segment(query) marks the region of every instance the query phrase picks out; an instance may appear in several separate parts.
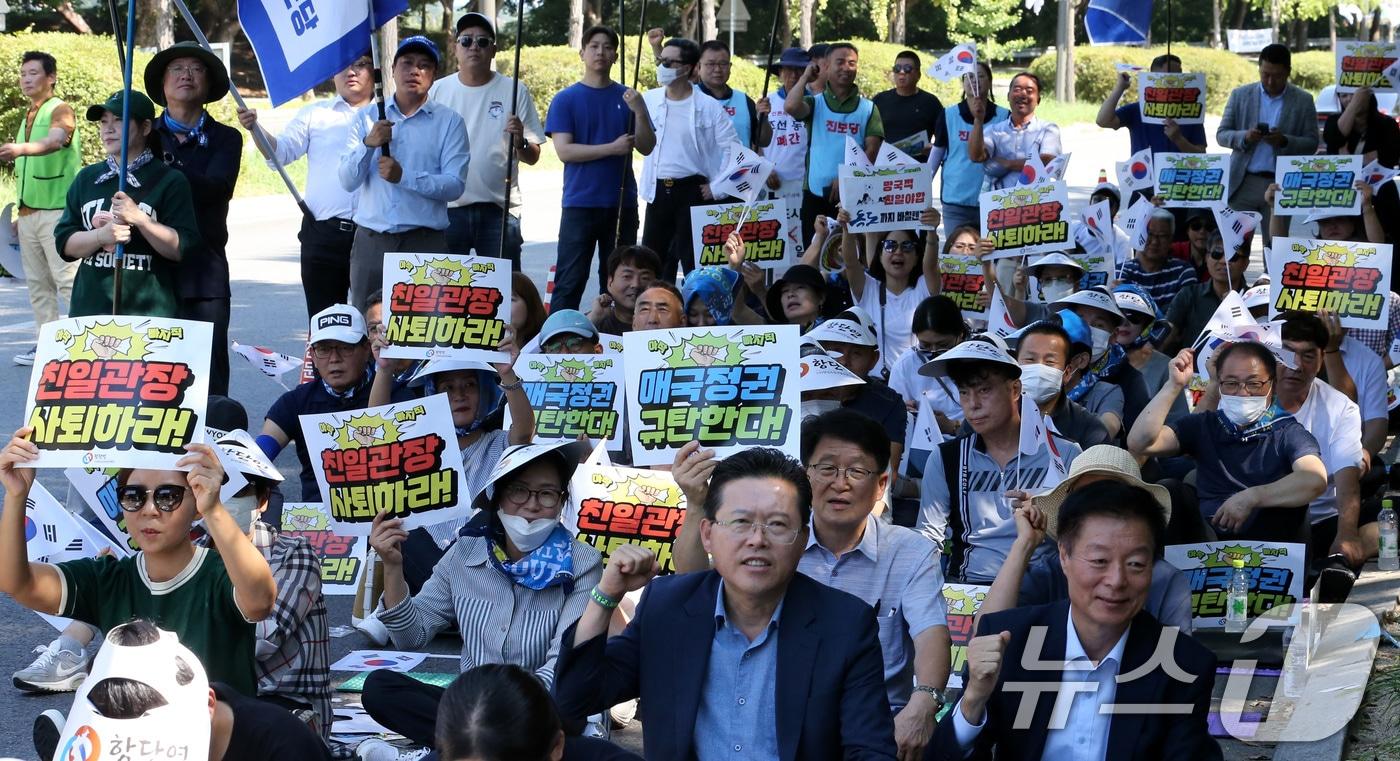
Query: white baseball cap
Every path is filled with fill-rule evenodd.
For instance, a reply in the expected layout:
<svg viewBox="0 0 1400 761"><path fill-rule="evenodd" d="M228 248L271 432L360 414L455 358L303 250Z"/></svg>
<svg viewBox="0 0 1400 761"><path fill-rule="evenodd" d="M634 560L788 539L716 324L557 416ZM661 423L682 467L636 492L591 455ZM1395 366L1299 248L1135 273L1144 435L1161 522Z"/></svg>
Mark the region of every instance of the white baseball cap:
<svg viewBox="0 0 1400 761"><path fill-rule="evenodd" d="M811 330L806 336L820 343L833 342L872 347L878 347L878 339L874 324L869 314L859 307L850 307L832 318L825 321Z"/></svg>
<svg viewBox="0 0 1400 761"><path fill-rule="evenodd" d="M1069 267L1084 272L1084 267L1078 262L1071 257L1059 252L1052 252L1041 257L1028 265L1026 269L1029 274L1038 277L1038 268L1045 266L1062 266Z"/></svg>
<svg viewBox="0 0 1400 761"><path fill-rule="evenodd" d="M335 304L319 312L311 318L309 342L313 345L322 341L331 340L349 344L357 344L367 336L365 321L361 313L355 307L345 304Z"/></svg>

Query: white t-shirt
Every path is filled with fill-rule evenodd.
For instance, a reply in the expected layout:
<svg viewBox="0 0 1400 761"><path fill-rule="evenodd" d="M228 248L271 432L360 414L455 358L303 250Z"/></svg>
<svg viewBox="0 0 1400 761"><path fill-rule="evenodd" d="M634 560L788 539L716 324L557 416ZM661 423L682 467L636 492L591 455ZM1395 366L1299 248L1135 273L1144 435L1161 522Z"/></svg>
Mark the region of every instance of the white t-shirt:
<svg viewBox="0 0 1400 761"><path fill-rule="evenodd" d="M1387 401L1388 381L1383 360L1368 347L1348 335L1343 340L1340 349L1342 353L1343 362L1357 389L1357 401L1362 421L1388 418L1388 405Z"/></svg>
<svg viewBox="0 0 1400 761"><path fill-rule="evenodd" d="M790 117L785 110L785 98L776 91L768 95L771 108L768 118L772 134L770 142L764 149L764 156L774 163L779 178L784 181L803 179L805 172L805 164L807 148L807 128L804 122Z"/></svg>
<svg viewBox="0 0 1400 761"><path fill-rule="evenodd" d="M867 271L862 294L851 293L855 304L866 311L873 319L879 340L880 360L873 372L879 375L884 368L891 368L916 342L912 329L912 317L919 304L932 295L921 274L915 284L897 295L890 291ZM885 302L882 307L880 299L884 290Z"/></svg>
<svg viewBox="0 0 1400 761"><path fill-rule="evenodd" d="M961 420L963 416L957 389L950 379L922 376L918 372L924 363L916 351L907 351L892 367L888 386L907 401L927 400L934 410L953 420Z"/></svg>
<svg viewBox="0 0 1400 761"><path fill-rule="evenodd" d="M455 207L484 202L500 204L507 170L506 164L509 144L504 132L511 108L513 90L518 91L517 115L523 124L526 141L535 144L543 144L544 131L531 96L525 86L506 76L495 73L487 84L476 87L465 86L455 73L435 82L430 89L429 99L450 108L461 116L466 126L471 155L463 194L448 207ZM511 192L511 207L518 207L520 203L517 168Z"/></svg>
<svg viewBox="0 0 1400 761"><path fill-rule="evenodd" d="M1317 440L1329 478L1327 490L1309 505L1310 521L1316 523L1337 513L1337 494L1333 474L1345 467L1360 467L1363 457L1361 442L1361 417L1357 405L1343 394L1320 380L1314 379L1308 398L1293 416Z"/></svg>
<svg viewBox="0 0 1400 761"><path fill-rule="evenodd" d="M662 99L661 108L665 110L664 116L666 128L655 149L657 165L656 179L680 179L704 173L705 162L695 149L696 142L691 135L695 127L695 105L697 96L693 90L690 96L682 100L673 100L668 97Z"/></svg>

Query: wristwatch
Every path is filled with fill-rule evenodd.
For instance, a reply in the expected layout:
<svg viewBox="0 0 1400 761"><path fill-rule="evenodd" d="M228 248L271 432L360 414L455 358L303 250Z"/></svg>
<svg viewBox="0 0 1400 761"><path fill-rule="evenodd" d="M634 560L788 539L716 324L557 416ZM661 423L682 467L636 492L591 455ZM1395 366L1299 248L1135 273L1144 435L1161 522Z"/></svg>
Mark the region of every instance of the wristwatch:
<svg viewBox="0 0 1400 761"><path fill-rule="evenodd" d="M944 691L934 687L926 685L919 685L914 688L913 692L924 692L929 694L937 701L937 708L935 708L935 712L942 709L947 703Z"/></svg>
<svg viewBox="0 0 1400 761"><path fill-rule="evenodd" d="M518 378L514 383L500 383L500 389L505 392L515 391L523 387L523 380Z"/></svg>

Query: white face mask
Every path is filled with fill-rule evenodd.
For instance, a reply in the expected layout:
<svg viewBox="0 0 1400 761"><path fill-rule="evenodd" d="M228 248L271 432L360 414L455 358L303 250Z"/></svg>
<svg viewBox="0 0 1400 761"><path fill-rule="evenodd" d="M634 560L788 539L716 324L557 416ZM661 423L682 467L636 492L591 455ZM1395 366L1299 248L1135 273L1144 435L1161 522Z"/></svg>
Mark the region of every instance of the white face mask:
<svg viewBox="0 0 1400 761"><path fill-rule="evenodd" d="M521 516L508 514L500 512L498 516L507 535L515 546L524 553L530 553L544 543L559 523L559 518L543 518L532 520L527 519Z"/></svg>
<svg viewBox="0 0 1400 761"><path fill-rule="evenodd" d="M1091 352L1093 361L1098 361L1108 351L1112 335L1108 332L1098 328L1090 328L1092 343L1092 347Z"/></svg>
<svg viewBox="0 0 1400 761"><path fill-rule="evenodd" d="M656 74L659 85L663 87L668 86L678 78L678 70L663 66L656 66Z"/></svg>
<svg viewBox="0 0 1400 761"><path fill-rule="evenodd" d="M803 400L801 403L801 419L813 416L817 416L836 409L840 408L840 401L836 400L822 399L816 400Z"/></svg>
<svg viewBox="0 0 1400 761"><path fill-rule="evenodd" d="M1062 370L1036 363L1021 366L1021 373L1022 391L1027 394L1038 404L1044 404L1060 393L1062 386L1064 374Z"/></svg>
<svg viewBox="0 0 1400 761"><path fill-rule="evenodd" d="M1074 289L1074 284L1067 281L1052 281L1041 285L1040 289L1046 303L1053 303L1070 295Z"/></svg>
<svg viewBox="0 0 1400 761"><path fill-rule="evenodd" d="M1251 397L1222 394L1219 401L1218 408L1221 413L1237 427L1243 427L1257 420L1265 412L1269 405L1269 398L1265 396L1259 396Z"/></svg>
<svg viewBox="0 0 1400 761"><path fill-rule="evenodd" d="M253 521L257 517L259 506L258 499L255 492L244 495L231 497L223 502L225 508L243 533L249 532Z"/></svg>

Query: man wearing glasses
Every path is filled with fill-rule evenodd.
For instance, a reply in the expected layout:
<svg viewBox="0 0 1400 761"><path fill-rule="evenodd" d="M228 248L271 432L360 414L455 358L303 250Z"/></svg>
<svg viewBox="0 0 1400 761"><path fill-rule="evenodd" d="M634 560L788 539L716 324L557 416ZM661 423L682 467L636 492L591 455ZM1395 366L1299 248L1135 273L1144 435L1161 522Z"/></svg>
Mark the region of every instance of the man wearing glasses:
<svg viewBox="0 0 1400 761"><path fill-rule="evenodd" d="M448 204L447 240L450 253L465 254L474 251L477 255L508 259L519 270L522 241L519 219L514 213L504 216L508 150L513 141L517 160L532 166L538 161L545 134L530 93L521 82L491 70L497 47L492 21L480 13L467 13L457 20L454 50L458 67L457 73L438 80L430 87L429 101L444 105L462 117L474 156L468 167L463 194ZM509 204L514 212L520 205L518 172L512 169ZM500 225L507 225L504 251ZM515 115L511 113L513 98L518 98Z"/></svg>
<svg viewBox="0 0 1400 761"><path fill-rule="evenodd" d="M1217 229L1209 233L1206 244L1206 267L1209 279L1205 282L1192 285L1181 291L1170 301L1166 314L1167 321L1173 326L1173 330L1164 343L1163 350L1171 354L1192 344L1200 334L1229 291L1243 293L1248 285L1245 279L1245 272L1249 265L1250 253L1247 245L1227 253L1222 235Z"/></svg>
<svg viewBox="0 0 1400 761"><path fill-rule="evenodd" d="M637 697L651 716L676 718L644 723L643 738L647 758L747 759L895 759L894 726L886 694L876 614L866 602L796 572L807 542L813 491L801 464L774 449L752 447L716 464L702 506L693 506L703 546L713 559L713 570L656 578L656 556L642 547L624 544L614 550L579 622L563 634L553 687L560 711L565 718L580 718ZM636 615L620 635L606 637L614 610L625 593L646 587Z"/></svg>
<svg viewBox="0 0 1400 761"><path fill-rule="evenodd" d="M771 138L771 128L766 116L771 110L771 104L765 99L764 105L756 105L753 99L743 92L730 87L728 83L732 72L731 52L724 42L710 39L701 46L698 88L718 101L732 121L740 143L748 148L759 149L768 144Z"/></svg>
<svg viewBox="0 0 1400 761"><path fill-rule="evenodd" d="M314 102L300 109L278 136L262 131L272 153L264 152L264 157L286 165L306 155L308 168L304 199L310 215L304 215L298 237L301 244L301 276L308 317L334 304L346 301L350 286L350 259L355 229L354 218L355 196L341 187L334 171L345 148L352 122L358 110L369 104L373 94L371 57L365 53L333 78L337 97ZM261 130L256 110L240 109L237 116L243 127L250 131Z"/></svg>
<svg viewBox="0 0 1400 761"><path fill-rule="evenodd" d="M919 88L921 62L916 52L905 50L897 54L891 73L893 88L875 95L872 99L882 118L885 130L885 139L913 158L922 161L926 160L932 147L933 136L944 115L944 106L935 95Z"/></svg>
<svg viewBox="0 0 1400 761"><path fill-rule="evenodd" d="M1121 276L1122 281L1136 284L1149 294L1157 304L1171 304L1178 293L1188 290L1197 284L1195 270L1191 265L1171 256L1171 245L1175 235L1176 218L1170 210L1159 207L1153 210L1147 224L1147 240L1145 246L1123 264Z"/></svg>

